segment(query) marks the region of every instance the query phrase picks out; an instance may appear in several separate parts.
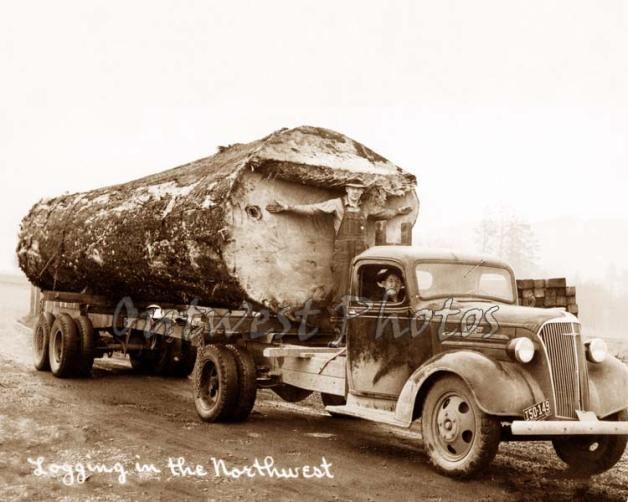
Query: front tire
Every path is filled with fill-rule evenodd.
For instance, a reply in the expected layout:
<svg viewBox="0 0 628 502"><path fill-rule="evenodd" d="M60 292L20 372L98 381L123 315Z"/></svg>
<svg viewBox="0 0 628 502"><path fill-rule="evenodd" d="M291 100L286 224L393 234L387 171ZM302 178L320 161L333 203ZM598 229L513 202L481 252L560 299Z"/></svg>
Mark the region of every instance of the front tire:
<svg viewBox="0 0 628 502"><path fill-rule="evenodd" d="M599 474L612 468L622 457L625 451L628 440L628 436L579 436L553 440L553 446L559 458L570 467L574 473L584 476ZM628 410L624 410L606 419L608 420L628 421Z"/></svg>
<svg viewBox="0 0 628 502"><path fill-rule="evenodd" d="M222 345L206 345L202 352L198 353L193 375L194 385L194 402L199 417L206 422L221 422L228 421L232 416L237 404L239 394L238 373L236 362L231 351Z"/></svg>
<svg viewBox="0 0 628 502"><path fill-rule="evenodd" d="M472 393L464 381L455 376L446 376L436 381L428 393L423 407L422 422L423 439L431 462L437 470L446 475L460 478L469 477L490 464L496 455L501 437L501 425L498 419L483 412L478 406Z"/></svg>

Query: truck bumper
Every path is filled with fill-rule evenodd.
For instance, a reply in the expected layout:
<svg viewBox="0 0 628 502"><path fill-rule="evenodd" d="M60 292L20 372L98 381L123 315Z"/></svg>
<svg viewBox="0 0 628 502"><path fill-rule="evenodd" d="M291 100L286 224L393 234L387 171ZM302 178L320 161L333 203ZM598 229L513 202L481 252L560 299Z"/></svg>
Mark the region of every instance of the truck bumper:
<svg viewBox="0 0 628 502"><path fill-rule="evenodd" d="M628 435L628 422L590 420L582 421L530 421L516 420L511 423L511 432L513 436L548 436L571 435Z"/></svg>

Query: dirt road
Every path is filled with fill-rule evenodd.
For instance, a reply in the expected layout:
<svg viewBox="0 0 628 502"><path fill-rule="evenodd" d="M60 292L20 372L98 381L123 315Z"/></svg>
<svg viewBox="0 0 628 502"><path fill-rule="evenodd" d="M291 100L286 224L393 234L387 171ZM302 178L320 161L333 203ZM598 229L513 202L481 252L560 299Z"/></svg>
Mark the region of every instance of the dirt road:
<svg viewBox="0 0 628 502"><path fill-rule="evenodd" d="M332 418L326 414L317 400L312 398L302 406L291 405L275 399L271 393L263 392L248 423L230 425L206 424L197 419L191 399L189 381L135 375L126 361L98 360L90 380L61 380L34 370L30 358L30 333L16 322L28 309L28 289L25 284L4 281L0 288L0 499L5 500L393 500L628 500L628 457L610 473L584 481L570 478L547 444L503 444L493 465L478 479L461 483L436 474L429 466L418 432L408 432L357 420ZM301 467L299 478L287 479L259 475L266 470L250 468L255 477L248 477L243 469L256 461L280 469ZM145 464L161 472L136 473L136 463ZM180 459L184 459L187 476L183 476ZM108 469L112 472L91 472L90 468ZM304 472L321 476L305 480Z"/></svg>

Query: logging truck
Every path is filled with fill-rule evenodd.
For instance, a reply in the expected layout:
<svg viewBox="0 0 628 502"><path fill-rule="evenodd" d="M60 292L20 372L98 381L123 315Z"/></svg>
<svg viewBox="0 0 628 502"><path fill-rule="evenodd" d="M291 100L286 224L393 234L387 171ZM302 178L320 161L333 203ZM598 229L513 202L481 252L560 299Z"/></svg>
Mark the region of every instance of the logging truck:
<svg viewBox="0 0 628 502"><path fill-rule="evenodd" d="M311 325L290 315L270 314L260 309L225 310L196 306L134 304L129 297L114 305L105 298L76 293L43 291L41 310L34 334L35 367L61 377L88 376L94 359L118 351L128 355L135 370L184 377L192 373L194 403L200 419L209 422L244 421L253 409L258 389L268 388L287 401L296 402L318 392L330 415L356 417L406 429L420 419L424 447L436 469L453 477L468 477L492 462L501 441L537 440L552 441L556 454L573 470L588 476L609 469L622 458L628 438L628 368L609 355L602 339L584 339L578 319L564 310L519 306L514 272L507 264L492 258L399 245L372 247L353 259L351 287L341 319L335 318L335 329L311 329ZM403 285L392 302L382 295L380 278L382 270L397 274Z"/></svg>

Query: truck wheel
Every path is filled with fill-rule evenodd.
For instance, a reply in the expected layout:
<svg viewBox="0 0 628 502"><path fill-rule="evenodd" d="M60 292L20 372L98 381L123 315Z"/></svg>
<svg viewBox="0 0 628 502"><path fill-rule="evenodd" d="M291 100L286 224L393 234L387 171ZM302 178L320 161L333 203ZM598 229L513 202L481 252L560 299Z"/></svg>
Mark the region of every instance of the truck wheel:
<svg viewBox="0 0 628 502"><path fill-rule="evenodd" d="M239 391L237 366L232 352L222 345L207 345L202 352L198 354L194 371L194 401L197 412L201 419L208 422L220 422L227 421L232 415L238 401Z"/></svg>
<svg viewBox="0 0 628 502"><path fill-rule="evenodd" d="M569 466L574 473L584 476L599 474L612 468L622 457L628 441L628 436L577 436L553 440L553 446L559 458ZM628 421L628 410L624 410L608 418L610 420Z"/></svg>
<svg viewBox="0 0 628 502"><path fill-rule="evenodd" d="M152 350L146 349L136 350L129 352L129 358L131 361L131 368L139 373L153 373L153 365L155 358L155 354Z"/></svg>
<svg viewBox="0 0 628 502"><path fill-rule="evenodd" d="M129 352L129 356L131 365L134 371L142 374L149 373L153 371L153 365L155 357L154 353L146 348L142 350Z"/></svg>
<svg viewBox="0 0 628 502"><path fill-rule="evenodd" d="M168 376L170 367L171 367L173 355L173 348L175 344L175 340L167 341L166 338L159 335L153 335L159 337L156 342L152 360L152 371L155 375Z"/></svg>
<svg viewBox="0 0 628 502"><path fill-rule="evenodd" d="M93 365L95 354L97 341L97 337L91 321L87 316L81 315L75 321L80 341L80 351L77 369L77 374L80 376L89 376Z"/></svg>
<svg viewBox="0 0 628 502"><path fill-rule="evenodd" d="M279 385L281 386L272 387L272 390L280 397L285 401L292 403L303 401L311 395L312 391L295 387L291 385L285 384Z"/></svg>
<svg viewBox="0 0 628 502"><path fill-rule="evenodd" d="M468 477L490 464L497 452L501 436L501 425L498 419L483 412L478 406L473 395L468 387L459 377L447 376L438 380L428 392L423 408L422 421L423 438L430 460L437 470L446 475L454 477Z"/></svg>
<svg viewBox="0 0 628 502"><path fill-rule="evenodd" d="M169 376L184 378L188 377L193 372L197 354L197 348L188 341L180 340L180 344L176 343L176 351L172 360L171 366L168 372Z"/></svg>
<svg viewBox="0 0 628 502"><path fill-rule="evenodd" d="M34 365L37 370L42 371L49 371L50 367L48 350L51 328L56 318L50 313L44 312L39 315L37 323L33 331L33 345Z"/></svg>
<svg viewBox="0 0 628 502"><path fill-rule="evenodd" d="M252 356L247 350L237 346L231 345L225 346L233 355L236 363L238 375L239 391L238 400L231 417L231 421L243 421L248 418L255 404L257 393L257 366Z"/></svg>
<svg viewBox="0 0 628 502"><path fill-rule="evenodd" d="M49 346L49 361L51 370L54 376L61 378L65 378L73 375L76 371L78 366L81 346L77 328L75 323L71 316L66 313L62 313L56 319L52 326L50 335Z"/></svg>
<svg viewBox="0 0 628 502"><path fill-rule="evenodd" d="M174 339L168 342L164 337L157 345L157 349L154 356L153 363L153 369L154 373L165 377L186 377L193 371L196 358L196 349L191 343L178 339Z"/></svg>

